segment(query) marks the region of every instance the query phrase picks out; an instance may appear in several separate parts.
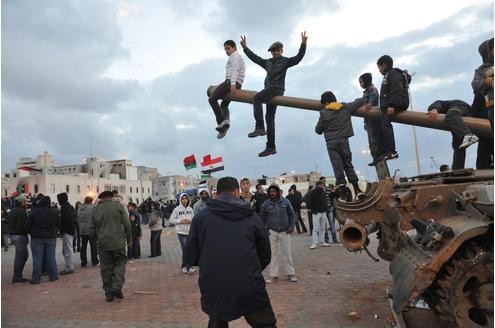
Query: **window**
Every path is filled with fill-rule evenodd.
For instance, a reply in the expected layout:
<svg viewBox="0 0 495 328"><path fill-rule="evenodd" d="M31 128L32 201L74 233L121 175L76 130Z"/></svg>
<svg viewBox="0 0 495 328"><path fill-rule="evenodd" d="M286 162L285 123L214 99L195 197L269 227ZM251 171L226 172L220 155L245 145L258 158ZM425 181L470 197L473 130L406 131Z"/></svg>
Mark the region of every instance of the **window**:
<svg viewBox="0 0 495 328"><path fill-rule="evenodd" d="M36 183L34 186L34 193L37 194L38 192L38 186Z"/></svg>
<svg viewBox="0 0 495 328"><path fill-rule="evenodd" d="M132 187L130 187L130 193L132 193Z"/></svg>
<svg viewBox="0 0 495 328"><path fill-rule="evenodd" d="M4 192L4 196L7 196L8 194L7 189L5 189Z"/></svg>
<svg viewBox="0 0 495 328"><path fill-rule="evenodd" d="M65 187L67 193L69 193L69 185L66 185L66 189Z"/></svg>
<svg viewBox="0 0 495 328"><path fill-rule="evenodd" d="M148 193L150 193L150 188L148 186L147 190L148 188Z"/></svg>
<svg viewBox="0 0 495 328"><path fill-rule="evenodd" d="M77 193L81 193L81 186L79 185L77 185Z"/></svg>
<svg viewBox="0 0 495 328"><path fill-rule="evenodd" d="M142 187L142 193L144 193L144 187Z"/></svg>
<svg viewBox="0 0 495 328"><path fill-rule="evenodd" d="M51 193L55 193L55 184L52 183L50 186Z"/></svg>
<svg viewBox="0 0 495 328"><path fill-rule="evenodd" d="M99 193L99 186L96 186L96 192Z"/></svg>

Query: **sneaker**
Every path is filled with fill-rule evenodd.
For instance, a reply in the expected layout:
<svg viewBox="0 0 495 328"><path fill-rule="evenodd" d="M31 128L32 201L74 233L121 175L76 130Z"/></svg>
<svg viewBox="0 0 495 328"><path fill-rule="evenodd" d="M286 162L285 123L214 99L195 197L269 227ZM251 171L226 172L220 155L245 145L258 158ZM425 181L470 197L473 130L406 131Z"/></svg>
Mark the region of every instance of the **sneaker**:
<svg viewBox="0 0 495 328"><path fill-rule="evenodd" d="M324 242L320 245L323 247L330 247L331 245L331 244Z"/></svg>
<svg viewBox="0 0 495 328"><path fill-rule="evenodd" d="M124 297L124 296L121 290L120 290L116 292L114 292L114 296L119 299L123 299Z"/></svg>
<svg viewBox="0 0 495 328"><path fill-rule="evenodd" d="M276 154L277 153L276 148L268 148L268 147L257 155L260 157L263 157Z"/></svg>
<svg viewBox="0 0 495 328"><path fill-rule="evenodd" d="M114 299L114 295L110 294L111 295L106 295L106 301L108 302L112 302Z"/></svg>
<svg viewBox="0 0 495 328"><path fill-rule="evenodd" d="M49 278L51 282L55 281L59 279L58 277L53 277L55 278Z"/></svg>
<svg viewBox="0 0 495 328"><path fill-rule="evenodd" d="M230 125L230 121L226 119L227 120L223 120L216 128L217 131L220 132L225 130L225 131L229 129Z"/></svg>
<svg viewBox="0 0 495 328"><path fill-rule="evenodd" d="M265 129L260 129L256 128L253 132L249 133L248 136L250 138L259 137L257 136L262 136L266 135L266 133Z"/></svg>
<svg viewBox="0 0 495 328"><path fill-rule="evenodd" d="M397 152L398 151L393 151L393 152L386 154L384 157L385 160L389 160L398 158L399 156Z"/></svg>
<svg viewBox="0 0 495 328"><path fill-rule="evenodd" d="M475 135L470 133L464 135L462 143L462 144L457 148L462 149L466 148L475 143L478 142L479 138Z"/></svg>
<svg viewBox="0 0 495 328"><path fill-rule="evenodd" d="M265 281L265 283L271 283L275 282L278 278L279 277L269 277L271 278L266 278Z"/></svg>
<svg viewBox="0 0 495 328"><path fill-rule="evenodd" d="M191 274L195 273L197 270L198 269L193 268L189 268L188 273Z"/></svg>
<svg viewBox="0 0 495 328"><path fill-rule="evenodd" d="M30 284L36 285L34 284L40 284L40 281L30 281Z"/></svg>
<svg viewBox="0 0 495 328"><path fill-rule="evenodd" d="M59 271L59 275L66 275L71 274L75 271L71 270L64 270L60 272Z"/></svg>
<svg viewBox="0 0 495 328"><path fill-rule="evenodd" d="M318 247L316 244L312 244L310 247L310 249L314 249Z"/></svg>
<svg viewBox="0 0 495 328"><path fill-rule="evenodd" d="M217 138L217 139L221 139L224 138L227 132L227 129L219 132L218 131Z"/></svg>
<svg viewBox="0 0 495 328"><path fill-rule="evenodd" d="M93 267L100 267L100 263L98 261L98 263L93 265Z"/></svg>
<svg viewBox="0 0 495 328"><path fill-rule="evenodd" d="M365 194L362 192L358 192L356 195L356 200L360 200L365 198Z"/></svg>
<svg viewBox="0 0 495 328"><path fill-rule="evenodd" d="M181 269L181 271L183 274L187 274L188 272L188 268L184 267Z"/></svg>
<svg viewBox="0 0 495 328"><path fill-rule="evenodd" d="M13 278L12 283L16 284L19 283L25 283L29 282L29 280L25 278L22 278L18 279L14 279Z"/></svg>
<svg viewBox="0 0 495 328"><path fill-rule="evenodd" d="M290 282L297 282L298 280L297 276L296 278L295 275L288 275L288 278Z"/></svg>

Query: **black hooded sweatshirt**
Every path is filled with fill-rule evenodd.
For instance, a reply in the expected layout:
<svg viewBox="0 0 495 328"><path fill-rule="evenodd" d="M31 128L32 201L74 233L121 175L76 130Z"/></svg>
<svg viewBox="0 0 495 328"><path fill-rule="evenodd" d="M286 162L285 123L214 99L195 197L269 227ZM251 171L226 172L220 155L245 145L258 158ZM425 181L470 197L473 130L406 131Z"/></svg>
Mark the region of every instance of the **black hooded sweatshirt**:
<svg viewBox="0 0 495 328"><path fill-rule="evenodd" d="M227 194L220 194L218 198L208 201L205 208L195 216L191 225L189 236L185 251L186 263L193 265L199 265L199 277L198 281L201 293L201 300L202 310L209 315L223 321L231 321L247 314L257 312L268 307L269 301L262 272L271 261L271 252L269 238L261 217L244 201Z"/></svg>
<svg viewBox="0 0 495 328"><path fill-rule="evenodd" d="M56 196L60 205L60 231L63 235L65 233L70 235L74 235L75 230L76 226L76 213L75 209L68 201L68 197L67 193L61 193Z"/></svg>
<svg viewBox="0 0 495 328"><path fill-rule="evenodd" d="M32 239L53 239L57 238L58 230L60 223L60 218L57 209L50 207L51 203L50 197L46 196L37 202L37 206L33 209L26 222L26 229L30 234Z"/></svg>

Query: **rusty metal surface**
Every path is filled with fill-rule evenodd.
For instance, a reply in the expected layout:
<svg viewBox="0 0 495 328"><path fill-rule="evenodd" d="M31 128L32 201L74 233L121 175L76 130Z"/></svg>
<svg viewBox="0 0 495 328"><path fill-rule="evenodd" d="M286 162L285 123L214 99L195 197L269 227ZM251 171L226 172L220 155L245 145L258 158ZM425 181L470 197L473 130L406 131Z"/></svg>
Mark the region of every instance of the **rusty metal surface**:
<svg viewBox="0 0 495 328"><path fill-rule="evenodd" d="M399 123L437 129L441 130L450 131L444 119L446 115L439 114L436 120L429 120L425 112L404 111L394 115L392 121ZM276 104L280 106L290 107L315 111L321 110L321 105L319 101L310 99L282 96L276 96L268 103ZM494 137L488 120L468 117L462 118L466 124L471 130L475 134L482 137ZM233 101L247 103L252 103L256 91L244 90L238 90L235 95L230 93L224 98ZM363 117L379 117L380 113L378 109L374 109L367 111L362 107L353 113L354 116ZM216 86L210 86L207 90L207 96L212 93Z"/></svg>

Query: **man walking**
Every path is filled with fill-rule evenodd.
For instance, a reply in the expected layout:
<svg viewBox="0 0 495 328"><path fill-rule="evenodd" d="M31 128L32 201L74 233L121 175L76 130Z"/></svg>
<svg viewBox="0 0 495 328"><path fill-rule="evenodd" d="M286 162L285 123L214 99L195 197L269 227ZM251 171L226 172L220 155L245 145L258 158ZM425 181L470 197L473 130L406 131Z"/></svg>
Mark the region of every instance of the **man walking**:
<svg viewBox="0 0 495 328"><path fill-rule="evenodd" d="M209 315L208 328L228 327L228 322L243 316L251 327L275 327L276 321L265 286L262 272L270 262L271 253L268 235L262 220L254 211L249 204L239 198L239 185L236 179L231 177L224 177L218 180L216 197L207 203L206 208L195 216L190 229L188 242L186 246L185 254L188 265L199 265L200 272L198 281L201 293L201 305L204 312Z"/></svg>
<svg viewBox="0 0 495 328"><path fill-rule="evenodd" d="M16 205L10 212L8 220L8 228L11 235L11 240L14 244L15 248L14 269L13 274L12 283L25 283L30 280L23 278L23 270L26 262L29 256L28 248L27 246L29 241L25 225L27 217L27 211L26 213L28 199L25 196L21 195L16 198Z"/></svg>
<svg viewBox="0 0 495 328"><path fill-rule="evenodd" d="M296 228L298 234L301 233L302 228L302 232L306 233L307 229L301 216L302 195L297 189L296 185L294 183L289 189L289 193L286 197L291 203L292 206L296 214L296 222L295 220Z"/></svg>
<svg viewBox="0 0 495 328"><path fill-rule="evenodd" d="M74 207L68 202L68 196L65 192L57 195L57 198L60 205L60 218L61 222L60 231L62 235L62 251L64 258L64 264L65 262L64 270L60 272L60 275L72 274L74 272L73 249L73 239L76 227L76 211Z"/></svg>
<svg viewBox="0 0 495 328"><path fill-rule="evenodd" d="M324 241L325 229L327 219L327 214L329 210L326 193L324 180L319 180L316 184L314 189L311 190L308 195L307 206L311 209L313 221L312 239L313 241L309 249L314 249L320 246L327 247L331 245Z"/></svg>
<svg viewBox="0 0 495 328"><path fill-rule="evenodd" d="M271 263L269 273L270 277L264 281L271 284L279 275L279 263L281 257L285 267L285 272L291 282L296 282L297 280L291 255L290 235L294 230L295 222L296 218L295 213L289 201L285 198L281 197L281 190L277 184L272 184L268 189L268 193L269 199L264 202L261 211L261 215L264 219L269 230L272 255Z"/></svg>
<svg viewBox="0 0 495 328"><path fill-rule="evenodd" d="M93 208L90 226L90 237L96 240L97 247L100 258L100 272L107 303L112 302L115 297L122 299L123 297L122 289L125 279L125 268L127 260L126 247L126 242L130 247L131 241L131 227L127 212L121 205L113 201L113 193L110 191L104 191L98 196L100 203Z"/></svg>
<svg viewBox="0 0 495 328"><path fill-rule="evenodd" d="M87 248L88 242L90 246L91 260L93 266L97 266L99 263L97 252L96 244L94 239L90 238L89 228L92 215L92 211L94 206L92 205L93 199L90 195L84 198L84 204L79 207L78 212L78 219L80 228L80 232L82 241L80 257L81 261L81 266L86 267L88 262L87 257Z"/></svg>

